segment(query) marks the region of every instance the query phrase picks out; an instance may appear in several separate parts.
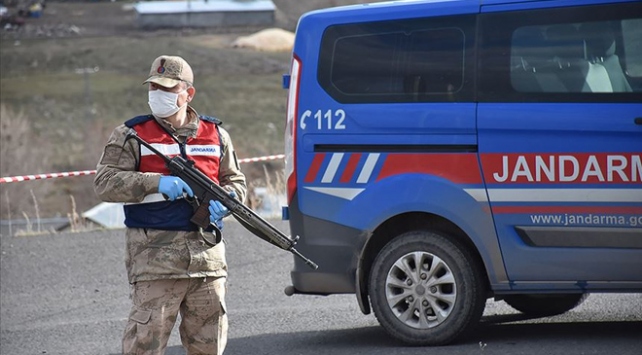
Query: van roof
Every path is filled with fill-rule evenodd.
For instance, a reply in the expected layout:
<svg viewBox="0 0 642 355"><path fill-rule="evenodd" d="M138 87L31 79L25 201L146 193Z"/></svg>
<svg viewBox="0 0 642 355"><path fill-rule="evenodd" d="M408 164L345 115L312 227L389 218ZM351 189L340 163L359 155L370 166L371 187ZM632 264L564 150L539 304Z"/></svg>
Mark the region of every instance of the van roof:
<svg viewBox="0 0 642 355"><path fill-rule="evenodd" d="M389 1L342 6L328 8L316 10L303 14L299 23L301 23L311 18L329 23L343 23L355 21L355 17L358 13L359 20L368 21L379 17L392 18L396 16L407 17L409 13L413 13L413 8L420 9L425 11L426 4L430 4L435 16L451 14L455 14L477 12L481 3L480 0L398 0L394 1Z"/></svg>
<svg viewBox="0 0 642 355"><path fill-rule="evenodd" d="M386 12L398 10L406 12L411 12L413 7L421 8L425 10L427 4L430 4L431 9L435 11L434 16L476 12L482 5L505 5L534 2L565 3L574 5L582 5L609 2L623 2L631 0L524 0L395 0L388 1L341 6L316 10L306 13L302 17L315 16L349 16L356 11L361 15L367 16L369 14L381 14Z"/></svg>

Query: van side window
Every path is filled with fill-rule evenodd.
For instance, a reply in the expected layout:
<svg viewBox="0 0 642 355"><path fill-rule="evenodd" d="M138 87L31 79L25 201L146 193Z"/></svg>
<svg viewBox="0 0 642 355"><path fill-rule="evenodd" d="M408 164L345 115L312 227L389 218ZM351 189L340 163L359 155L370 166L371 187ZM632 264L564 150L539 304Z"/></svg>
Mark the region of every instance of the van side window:
<svg viewBox="0 0 642 355"><path fill-rule="evenodd" d="M608 102L612 101L629 102L639 100L642 89L642 50L639 39L642 35L642 7L640 3L629 3L604 6L586 6L558 9L547 9L498 14L482 14L482 54L480 58L481 77L480 94L481 101L586 102Z"/></svg>
<svg viewBox="0 0 642 355"><path fill-rule="evenodd" d="M622 30L624 50L625 56L624 60L625 66L625 71L628 76L638 78L642 78L642 19L628 19L622 21Z"/></svg>
<svg viewBox="0 0 642 355"><path fill-rule="evenodd" d="M621 61L626 61L626 51L619 50L624 58L618 56L616 39L622 37L623 27L619 21L590 22L521 27L514 31L511 43L511 82L515 90L523 92L595 92L604 93L633 91L621 66ZM642 23L642 20L633 21Z"/></svg>
<svg viewBox="0 0 642 355"><path fill-rule="evenodd" d="M467 46L467 30L449 23L439 20L428 19L418 20L414 19L401 21L331 26L324 34L322 42L318 74L319 83L337 101L347 103L418 102L453 101L460 100L469 95L465 89L467 70L468 59ZM471 19L464 23L472 23Z"/></svg>

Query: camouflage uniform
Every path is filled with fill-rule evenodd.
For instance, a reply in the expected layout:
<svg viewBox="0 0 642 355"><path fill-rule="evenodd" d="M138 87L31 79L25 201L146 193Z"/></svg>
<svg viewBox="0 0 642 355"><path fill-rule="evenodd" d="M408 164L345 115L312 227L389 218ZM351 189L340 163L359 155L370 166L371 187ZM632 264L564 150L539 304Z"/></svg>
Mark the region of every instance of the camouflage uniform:
<svg viewBox="0 0 642 355"><path fill-rule="evenodd" d="M129 281L132 285L132 297L133 305L123 341L123 354L163 354L179 310L182 317L180 328L181 338L189 354L222 354L226 342L227 322L224 298L226 287L227 268L224 242L211 247L204 243L201 232L170 231L135 228L128 228L126 232L126 265ZM98 165L94 185L96 193L105 202L141 202L146 195L157 193L161 174L155 173L143 173L136 171L140 151L138 142L132 139L124 141L128 127L121 125L112 132ZM239 167L229 134L221 126L220 133L224 155L220 158L219 175L220 186L229 191L235 191L239 200L243 201L246 194L245 178ZM156 118L158 122L174 134L179 141L195 135L200 121L195 110L188 106L187 111L189 123L175 130L167 120Z"/></svg>

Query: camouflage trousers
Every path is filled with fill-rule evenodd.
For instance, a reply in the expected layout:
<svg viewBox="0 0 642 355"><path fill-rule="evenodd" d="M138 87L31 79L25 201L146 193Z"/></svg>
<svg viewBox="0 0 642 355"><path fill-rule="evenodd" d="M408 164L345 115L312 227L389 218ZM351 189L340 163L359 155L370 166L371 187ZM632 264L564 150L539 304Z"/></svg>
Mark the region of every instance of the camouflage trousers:
<svg viewBox="0 0 642 355"><path fill-rule="evenodd" d="M228 324L224 298L226 291L226 277L209 278L172 279L136 282L133 286L131 298L133 303L123 339L123 355L163 355L170 335L177 318L179 311L181 316L179 330L182 343L187 351L187 355L222 355L226 345Z"/></svg>

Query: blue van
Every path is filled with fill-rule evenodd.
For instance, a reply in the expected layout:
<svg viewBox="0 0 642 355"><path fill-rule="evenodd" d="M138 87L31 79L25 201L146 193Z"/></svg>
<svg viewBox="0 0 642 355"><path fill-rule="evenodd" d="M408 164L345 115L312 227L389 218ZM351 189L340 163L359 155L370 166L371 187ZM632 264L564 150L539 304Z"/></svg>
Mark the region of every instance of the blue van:
<svg viewBox="0 0 642 355"><path fill-rule="evenodd" d="M418 1L386 2L325 9L304 14L298 22L290 72L283 83L289 90L285 141L288 206L284 210L293 234L301 237L297 249L320 265L315 271L296 259L287 293L322 294L354 293L364 315L372 311L389 335L411 345L442 345L458 339L478 322L488 298L502 300L525 314L543 316L563 313L578 305L591 292L642 292L642 1L573 0L547 1L504 0Z"/></svg>

